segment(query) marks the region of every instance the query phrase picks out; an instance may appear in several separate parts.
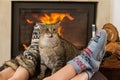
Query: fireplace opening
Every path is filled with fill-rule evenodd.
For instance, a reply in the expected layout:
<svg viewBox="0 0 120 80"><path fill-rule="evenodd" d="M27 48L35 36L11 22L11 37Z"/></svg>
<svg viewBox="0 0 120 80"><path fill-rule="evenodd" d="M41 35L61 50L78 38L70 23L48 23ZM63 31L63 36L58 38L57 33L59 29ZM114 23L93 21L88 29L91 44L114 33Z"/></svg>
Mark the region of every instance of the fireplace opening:
<svg viewBox="0 0 120 80"><path fill-rule="evenodd" d="M56 21L56 23L59 19L61 21L61 25L57 28L61 30L58 32L60 36L71 43L79 49L82 49L86 47L88 42L92 36L92 24L95 24L96 16L96 9L97 3L95 2L47 2L42 2L36 1L38 2L32 1L12 1L12 31L11 49L11 58L13 58L24 51L26 47L30 45L32 35L33 27L34 26L36 22L45 22L46 18L50 21L46 22L47 24L51 24L55 23L54 18Z"/></svg>

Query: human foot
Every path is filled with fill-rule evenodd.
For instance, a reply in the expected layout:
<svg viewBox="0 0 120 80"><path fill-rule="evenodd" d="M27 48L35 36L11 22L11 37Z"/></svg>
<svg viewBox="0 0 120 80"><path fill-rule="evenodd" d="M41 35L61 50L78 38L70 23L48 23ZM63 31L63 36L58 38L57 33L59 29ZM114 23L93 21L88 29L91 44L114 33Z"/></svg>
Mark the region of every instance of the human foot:
<svg viewBox="0 0 120 80"><path fill-rule="evenodd" d="M96 35L95 37L91 38L90 43L89 41L88 47L82 52L84 53L82 53L78 56L76 57L72 60L68 62L68 63L73 65L77 73L79 73L83 71L83 70L90 69L93 73L97 71L98 70L102 59L104 55L105 47L107 41L106 37L107 39L107 36L105 30L100 30Z"/></svg>
<svg viewBox="0 0 120 80"><path fill-rule="evenodd" d="M104 56L105 46L107 42L107 35L105 30L101 30L99 31L98 31L95 37L91 38L90 42L88 43L88 47L86 48L84 52L88 54L88 55L93 57L95 60L100 61L101 61L103 56Z"/></svg>
<svg viewBox="0 0 120 80"><path fill-rule="evenodd" d="M89 43L87 48L84 50L84 54L80 54L84 56L82 57L87 56L88 56L89 60L89 63L92 67L92 71L96 72L99 68L101 62L104 56L106 48L105 47L105 46L107 42L107 38L106 31L104 30L100 30L96 35L96 36L91 39Z"/></svg>

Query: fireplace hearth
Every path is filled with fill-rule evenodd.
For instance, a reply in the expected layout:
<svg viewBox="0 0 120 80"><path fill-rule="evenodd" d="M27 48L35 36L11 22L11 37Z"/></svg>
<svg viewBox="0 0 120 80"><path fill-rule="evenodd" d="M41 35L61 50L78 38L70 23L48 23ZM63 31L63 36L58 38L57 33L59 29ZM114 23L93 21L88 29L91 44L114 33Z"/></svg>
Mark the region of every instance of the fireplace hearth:
<svg viewBox="0 0 120 80"><path fill-rule="evenodd" d="M58 17L57 20L59 19L60 21L60 15L65 16L61 19L60 34L64 39L65 39L70 42L74 45L79 49L81 49L85 48L88 42L92 36L92 24L95 24L96 22L96 9L97 3L95 2L56 2L58 1L54 2L42 1L43 2L37 1L12 1L12 25L11 29L12 34L11 50L11 58L13 58L24 51L26 46L30 46L29 45L31 41L33 26L34 26L36 22L44 22L40 19L45 16L51 18L51 15L57 16Z"/></svg>

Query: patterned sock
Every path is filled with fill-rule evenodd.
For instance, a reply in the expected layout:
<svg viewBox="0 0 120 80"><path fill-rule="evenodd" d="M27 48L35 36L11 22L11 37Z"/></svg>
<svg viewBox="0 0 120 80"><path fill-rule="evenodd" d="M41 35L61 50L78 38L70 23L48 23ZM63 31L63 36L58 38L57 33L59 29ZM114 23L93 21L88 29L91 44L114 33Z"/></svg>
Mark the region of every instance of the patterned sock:
<svg viewBox="0 0 120 80"><path fill-rule="evenodd" d="M32 35L31 43L28 47L23 53L23 55L20 55L16 57L16 59L19 64L20 65L26 69L27 69L30 75L30 76L37 75L35 74L39 73L40 69L39 71L40 67L40 54L38 46L38 43L40 35L39 27L36 22L36 26L35 24L34 29Z"/></svg>
<svg viewBox="0 0 120 80"><path fill-rule="evenodd" d="M36 23L36 26L35 24L34 29L32 35L31 44L33 45L37 44L38 45L40 34L40 29L38 23Z"/></svg>
<svg viewBox="0 0 120 80"><path fill-rule="evenodd" d="M77 73L79 73L83 71L84 70L89 70L87 69L91 70L87 72L90 72L88 74L90 79L92 74L93 75L94 72L98 71L101 61L104 55L105 47L107 38L106 40L106 36L107 37L105 30L100 30L96 35L95 37L91 38L90 42L89 42L88 46L83 52L83 53L76 57L72 60L68 62L68 64L72 64L74 67Z"/></svg>
<svg viewBox="0 0 120 80"><path fill-rule="evenodd" d="M16 70L19 66L18 62L14 59L10 59L12 60L5 61L3 65L4 68L10 67L14 70Z"/></svg>
<svg viewBox="0 0 120 80"><path fill-rule="evenodd" d="M97 71L99 68L101 62L104 56L106 50L106 46L105 48L107 42L107 38L106 31L104 30L100 30L96 35L96 36L91 39L88 45L88 46L84 51L85 54L88 54L85 56L89 56L89 60L90 64L92 67L92 71Z"/></svg>
<svg viewBox="0 0 120 80"><path fill-rule="evenodd" d="M28 47L23 53L23 55L19 55L14 59L6 61L5 62L3 65L4 68L10 67L15 70L20 66L21 66L28 70L28 71L31 77L32 76L38 74L39 74L40 64L40 56L39 52L38 43L40 35L39 26L37 22L36 25L34 27L32 35L31 43Z"/></svg>

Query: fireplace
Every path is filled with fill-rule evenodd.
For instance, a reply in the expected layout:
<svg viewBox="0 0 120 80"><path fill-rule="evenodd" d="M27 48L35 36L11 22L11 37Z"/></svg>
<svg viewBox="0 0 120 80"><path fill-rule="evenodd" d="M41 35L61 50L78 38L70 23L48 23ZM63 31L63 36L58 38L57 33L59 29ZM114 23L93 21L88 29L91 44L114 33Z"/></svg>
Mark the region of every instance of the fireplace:
<svg viewBox="0 0 120 80"><path fill-rule="evenodd" d="M59 2L59 1L54 2L42 1L43 2L37 1L12 1L12 26L11 30L12 34L11 50L11 58L13 58L17 55L23 52L24 51L26 46L29 46L31 39L33 27L34 26L36 22L42 22L41 19L44 16L48 16L48 17L52 15L64 15L64 17L61 21L61 27L60 25L61 30L60 35L62 37L73 44L74 45L79 49L82 49L86 47L88 42L92 36L92 27L93 29L92 25L96 23L96 9L97 3L95 2Z"/></svg>

